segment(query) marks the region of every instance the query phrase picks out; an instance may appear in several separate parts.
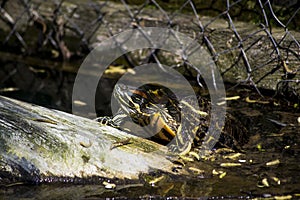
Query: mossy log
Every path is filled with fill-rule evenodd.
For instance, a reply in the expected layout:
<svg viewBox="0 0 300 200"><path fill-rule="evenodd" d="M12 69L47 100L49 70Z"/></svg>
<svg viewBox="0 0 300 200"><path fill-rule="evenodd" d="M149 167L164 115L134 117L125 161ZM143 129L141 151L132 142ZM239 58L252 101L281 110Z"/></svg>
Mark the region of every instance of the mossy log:
<svg viewBox="0 0 300 200"><path fill-rule="evenodd" d="M95 121L59 111L53 110L12 99L0 96L0 184L6 184L14 182L36 183L45 182L52 180L56 177L60 180L76 178L79 179L87 179L91 177L99 177L107 179L137 179L141 173L148 173L152 170L158 170L166 172L171 172L172 163L166 158L167 148L148 140L134 136L110 127L100 125ZM112 148L113 143L131 138L129 143L125 145Z"/></svg>

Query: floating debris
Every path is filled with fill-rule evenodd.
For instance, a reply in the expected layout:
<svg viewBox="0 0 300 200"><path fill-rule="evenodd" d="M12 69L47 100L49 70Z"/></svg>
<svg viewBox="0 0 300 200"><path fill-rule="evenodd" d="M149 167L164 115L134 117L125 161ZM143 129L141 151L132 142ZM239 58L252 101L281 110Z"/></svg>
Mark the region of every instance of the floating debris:
<svg viewBox="0 0 300 200"><path fill-rule="evenodd" d="M112 183L111 183L104 181L102 184L104 185L106 189L112 189L116 188L116 184Z"/></svg>
<svg viewBox="0 0 300 200"><path fill-rule="evenodd" d="M267 118L267 120L271 121L272 122L277 125L284 127L288 125L289 124L283 123L281 122L276 120Z"/></svg>
<svg viewBox="0 0 300 200"><path fill-rule="evenodd" d="M150 181L149 180L149 184L152 186L156 186L154 185L159 182L165 178L166 177L162 175L162 176L156 178Z"/></svg>
<svg viewBox="0 0 300 200"><path fill-rule="evenodd" d="M31 71L34 73L45 73L48 72L44 69L38 69L30 66L29 69Z"/></svg>
<svg viewBox="0 0 300 200"><path fill-rule="evenodd" d="M292 195L287 195L285 196L274 196L274 199L277 200L287 200L292 199Z"/></svg>
<svg viewBox="0 0 300 200"><path fill-rule="evenodd" d="M74 100L74 104L78 106L86 106L87 105L86 102L85 102L78 100Z"/></svg>
<svg viewBox="0 0 300 200"><path fill-rule="evenodd" d="M263 150L261 143L258 143L260 144L256 144L258 145L256 146L258 150L262 152L266 150L264 148Z"/></svg>
<svg viewBox="0 0 300 200"><path fill-rule="evenodd" d="M227 173L225 172L224 172L220 174L219 177L221 179L225 177Z"/></svg>
<svg viewBox="0 0 300 200"><path fill-rule="evenodd" d="M215 175L219 175L220 180L221 179L225 177L227 173L226 171L221 171L223 170L216 171L218 170L213 169L212 174Z"/></svg>
<svg viewBox="0 0 300 200"><path fill-rule="evenodd" d="M280 179L276 177L271 177L279 186L281 183Z"/></svg>
<svg viewBox="0 0 300 200"><path fill-rule="evenodd" d="M19 91L20 89L16 87L7 87L9 88L4 88L0 89L0 92L8 92Z"/></svg>
<svg viewBox="0 0 300 200"><path fill-rule="evenodd" d="M224 156L225 159L229 159L234 160L244 154L241 153L235 153L230 155Z"/></svg>
<svg viewBox="0 0 300 200"><path fill-rule="evenodd" d="M199 154L193 151L192 151L188 153L189 155L194 157L198 160L200 160L200 158Z"/></svg>
<svg viewBox="0 0 300 200"><path fill-rule="evenodd" d="M248 103L254 103L265 104L269 104L270 102L269 101L255 100L250 99L250 97L246 97L245 101Z"/></svg>
<svg viewBox="0 0 300 200"><path fill-rule="evenodd" d="M180 158L184 161L189 162L193 162L194 160L195 159L182 155L180 155Z"/></svg>
<svg viewBox="0 0 300 200"><path fill-rule="evenodd" d="M266 166L271 166L280 164L280 160L278 159L271 161L266 163Z"/></svg>
<svg viewBox="0 0 300 200"><path fill-rule="evenodd" d="M193 172L193 173L198 175L199 174L203 174L205 171L198 168L193 167L189 167L188 169Z"/></svg>
<svg viewBox="0 0 300 200"><path fill-rule="evenodd" d="M225 100L228 101L232 100L236 100L240 99L240 96L234 96L230 97L226 97Z"/></svg>
<svg viewBox="0 0 300 200"><path fill-rule="evenodd" d="M137 73L132 69L130 68L126 69L123 65L118 65L120 66L109 66L109 68L105 70L105 72L103 73L108 74L116 74L121 75L127 73L133 74L133 75Z"/></svg>
<svg viewBox="0 0 300 200"><path fill-rule="evenodd" d="M224 172L220 170L218 171L214 169L213 168L212 174L215 175L219 175L219 174Z"/></svg>
<svg viewBox="0 0 300 200"><path fill-rule="evenodd" d="M269 187L269 184L267 178L265 178L262 180L262 184L267 187Z"/></svg>
<svg viewBox="0 0 300 200"><path fill-rule="evenodd" d="M257 187L263 188L264 187L269 187L270 186L268 182L267 178L263 178L257 185Z"/></svg>
<svg viewBox="0 0 300 200"><path fill-rule="evenodd" d="M105 74L117 73L118 74L125 74L127 72L127 68L126 70L123 65L119 65L121 66L109 66L109 68L105 70Z"/></svg>
<svg viewBox="0 0 300 200"><path fill-rule="evenodd" d="M220 166L223 167L234 167L241 166L241 163L221 163Z"/></svg>
<svg viewBox="0 0 300 200"><path fill-rule="evenodd" d="M52 58L58 58L60 54L59 51L53 49L51 50Z"/></svg>
<svg viewBox="0 0 300 200"><path fill-rule="evenodd" d="M228 148L218 148L220 149L216 149L215 152L217 154L232 153L236 152L232 149Z"/></svg>

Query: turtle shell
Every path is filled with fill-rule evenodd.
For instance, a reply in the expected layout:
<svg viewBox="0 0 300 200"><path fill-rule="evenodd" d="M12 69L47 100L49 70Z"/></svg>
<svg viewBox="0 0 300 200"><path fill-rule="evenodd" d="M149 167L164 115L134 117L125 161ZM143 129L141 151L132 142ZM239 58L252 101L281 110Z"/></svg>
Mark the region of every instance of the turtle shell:
<svg viewBox="0 0 300 200"><path fill-rule="evenodd" d="M160 85L148 84L138 88L121 84L115 85L114 97L118 102L120 109L116 115L112 120L115 126L123 130L126 130L132 134L151 139L159 143L166 145L171 143L170 150L174 152L180 152L185 151L192 146L198 149L207 135L207 131L210 124L210 115L211 105L209 99L199 96L196 100L190 97L186 97L182 99L177 99L170 89ZM238 120L228 113L226 119L225 126L220 128L222 131L220 138L210 138L217 142L217 146L223 146L235 149L240 149L240 144L244 143L247 139L246 135L247 131ZM144 131L139 134L138 125ZM194 108L197 102L199 110ZM185 113L181 112L183 110L187 111Z"/></svg>

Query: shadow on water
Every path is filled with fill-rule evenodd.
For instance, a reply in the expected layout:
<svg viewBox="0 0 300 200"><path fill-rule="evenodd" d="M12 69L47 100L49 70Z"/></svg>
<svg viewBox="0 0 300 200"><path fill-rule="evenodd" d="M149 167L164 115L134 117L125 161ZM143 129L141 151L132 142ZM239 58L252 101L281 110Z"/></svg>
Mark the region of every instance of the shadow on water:
<svg viewBox="0 0 300 200"><path fill-rule="evenodd" d="M111 198L115 197L124 198L140 197L145 199L182 196L189 197L198 197L220 199L267 197L282 196L287 198L300 196L300 174L299 170L300 136L300 122L299 105L277 99L268 98L265 100L253 101L260 98L256 94L245 88L238 88L233 92L229 90L228 96L241 96L238 100L228 101L228 112L239 118L249 131L249 142L243 146L243 152L234 152L216 149L213 153L197 162L188 163L179 167L187 174L179 176L156 174L150 176L159 178L163 176L162 180L150 185L146 175L137 183L122 183L112 190L105 188L102 183L75 184L67 183L59 183L35 185L25 185L18 183L0 187L0 199L15 199L19 198L34 199L94 199L104 197ZM9 61L3 61L0 77L0 94L47 107L71 112L72 87L76 76L76 71L64 71L62 67L55 68L33 67L27 64ZM101 96L107 96L107 99L100 98L96 110L103 115L107 115L111 112L109 106L113 82L109 79L103 79L102 91Z"/></svg>

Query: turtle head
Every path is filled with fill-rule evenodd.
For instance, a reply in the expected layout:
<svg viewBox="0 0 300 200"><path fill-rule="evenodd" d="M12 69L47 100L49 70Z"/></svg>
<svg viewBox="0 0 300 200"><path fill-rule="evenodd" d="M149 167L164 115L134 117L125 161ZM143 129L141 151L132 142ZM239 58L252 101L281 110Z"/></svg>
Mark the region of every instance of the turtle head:
<svg viewBox="0 0 300 200"><path fill-rule="evenodd" d="M148 100L147 95L145 92L138 88L134 88L133 86L130 86L122 84L116 84L114 90L113 95L120 107L126 114L130 115L139 113L144 105L148 103Z"/></svg>

